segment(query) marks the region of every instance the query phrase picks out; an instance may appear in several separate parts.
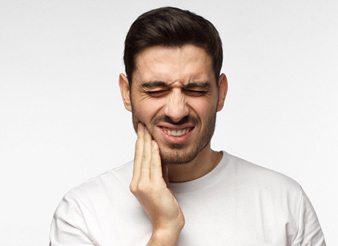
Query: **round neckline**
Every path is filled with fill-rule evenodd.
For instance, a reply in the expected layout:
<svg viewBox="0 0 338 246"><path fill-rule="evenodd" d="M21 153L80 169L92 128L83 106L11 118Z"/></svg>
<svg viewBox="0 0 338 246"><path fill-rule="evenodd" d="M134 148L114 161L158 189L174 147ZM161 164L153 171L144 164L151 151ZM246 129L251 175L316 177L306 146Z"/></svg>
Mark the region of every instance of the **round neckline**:
<svg viewBox="0 0 338 246"><path fill-rule="evenodd" d="M173 192L176 193L183 193L195 191L205 188L213 184L218 181L221 176L221 170L227 166L228 160L229 158L229 154L224 151L222 151L223 155L221 159L217 165L209 172L203 176L194 180L184 182L174 183L170 183L170 187Z"/></svg>

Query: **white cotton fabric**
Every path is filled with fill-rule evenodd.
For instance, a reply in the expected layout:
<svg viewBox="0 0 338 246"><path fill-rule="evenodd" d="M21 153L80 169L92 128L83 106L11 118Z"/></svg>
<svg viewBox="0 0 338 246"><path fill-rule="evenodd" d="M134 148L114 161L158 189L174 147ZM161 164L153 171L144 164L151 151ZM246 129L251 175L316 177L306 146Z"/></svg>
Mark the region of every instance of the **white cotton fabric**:
<svg viewBox="0 0 338 246"><path fill-rule="evenodd" d="M185 216L186 223L181 233L178 244L180 246L230 245L235 246L288 246L326 246L324 238L315 212L304 192L295 181L279 173L258 166L223 152L223 157L219 164L208 174L198 179L188 182L171 184L172 189L176 196ZM50 246L73 246L88 245L103 246L146 245L151 235L152 227L141 206L129 190L129 184L131 179L133 163L129 163L107 172L73 189L65 195L55 212L50 231Z"/></svg>

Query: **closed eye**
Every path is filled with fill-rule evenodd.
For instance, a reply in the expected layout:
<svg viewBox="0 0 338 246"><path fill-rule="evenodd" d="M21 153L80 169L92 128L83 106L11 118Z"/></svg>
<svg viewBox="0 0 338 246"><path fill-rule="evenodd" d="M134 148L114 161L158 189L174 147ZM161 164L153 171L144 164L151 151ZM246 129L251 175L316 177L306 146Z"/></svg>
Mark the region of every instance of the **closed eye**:
<svg viewBox="0 0 338 246"><path fill-rule="evenodd" d="M185 88L184 92L186 95L195 97L202 96L208 93L208 91L204 90L187 89L186 89Z"/></svg>
<svg viewBox="0 0 338 246"><path fill-rule="evenodd" d="M184 93L189 96L192 96L196 97L206 95L210 90L210 83L206 82L190 82L182 88Z"/></svg>
<svg viewBox="0 0 338 246"><path fill-rule="evenodd" d="M166 95L171 91L167 89L162 89L164 90L159 90L145 91L145 93L152 97L161 97Z"/></svg>

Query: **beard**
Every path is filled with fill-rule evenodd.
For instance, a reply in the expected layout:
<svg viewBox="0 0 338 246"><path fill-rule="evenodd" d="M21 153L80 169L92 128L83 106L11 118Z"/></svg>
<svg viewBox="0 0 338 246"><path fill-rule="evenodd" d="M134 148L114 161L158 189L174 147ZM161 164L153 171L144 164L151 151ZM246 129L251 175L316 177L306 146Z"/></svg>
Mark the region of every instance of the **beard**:
<svg viewBox="0 0 338 246"><path fill-rule="evenodd" d="M178 126L187 122L192 123L196 126L193 130L198 130L197 126L201 126L201 122L200 118L193 116L189 115L183 118L178 122L174 122L168 117L164 115L161 115L153 118L150 126L146 126L152 137L158 144L162 163L171 164L181 164L188 163L195 159L200 152L209 145L211 139L215 130L216 116L217 113L215 109L215 112L210 114L204 123L205 128L200 130L200 132L194 133L198 135L196 139L192 142L188 144L166 144L156 140L156 136L153 135L153 130L159 122L166 122ZM136 116L132 111L133 123L135 131L137 131L137 124L140 122Z"/></svg>

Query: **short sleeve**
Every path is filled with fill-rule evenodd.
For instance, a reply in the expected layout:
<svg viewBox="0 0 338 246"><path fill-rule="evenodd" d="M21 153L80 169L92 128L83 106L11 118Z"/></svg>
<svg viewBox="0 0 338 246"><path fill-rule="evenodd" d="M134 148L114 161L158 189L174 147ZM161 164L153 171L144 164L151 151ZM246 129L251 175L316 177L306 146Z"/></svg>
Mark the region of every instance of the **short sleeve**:
<svg viewBox="0 0 338 246"><path fill-rule="evenodd" d="M299 202L298 213L298 230L297 235L295 239L292 244L292 246L326 246L326 245L322 231L316 214L311 203L305 193L301 189L301 194Z"/></svg>
<svg viewBox="0 0 338 246"><path fill-rule="evenodd" d="M83 246L87 245L94 246L94 244L88 235L87 227L83 217L80 209L76 201L70 196L66 195L59 204L53 217L50 233L50 241L49 246Z"/></svg>

